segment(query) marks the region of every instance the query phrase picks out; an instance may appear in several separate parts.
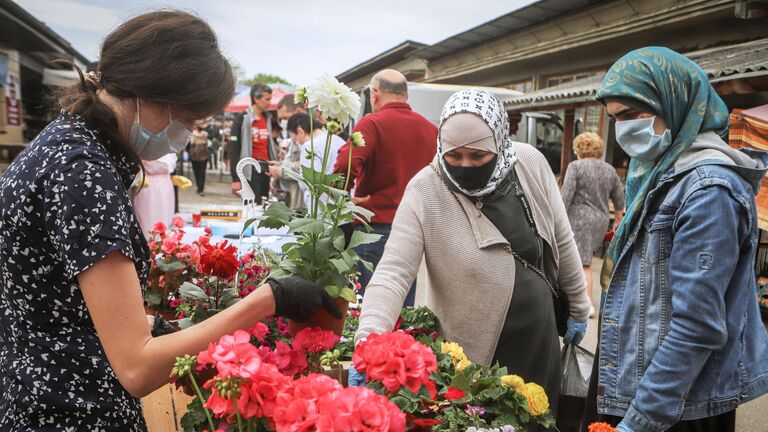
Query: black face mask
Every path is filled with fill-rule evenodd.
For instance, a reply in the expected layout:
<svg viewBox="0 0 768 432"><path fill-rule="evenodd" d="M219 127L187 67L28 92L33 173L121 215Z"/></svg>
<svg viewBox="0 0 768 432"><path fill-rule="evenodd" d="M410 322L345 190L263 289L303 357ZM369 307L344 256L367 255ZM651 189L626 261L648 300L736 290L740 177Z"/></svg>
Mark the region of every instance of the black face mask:
<svg viewBox="0 0 768 432"><path fill-rule="evenodd" d="M490 161L483 165L472 167L453 166L444 161L444 166L447 172L454 181L462 188L468 191L480 189L486 186L492 175L496 166L498 155L495 155Z"/></svg>

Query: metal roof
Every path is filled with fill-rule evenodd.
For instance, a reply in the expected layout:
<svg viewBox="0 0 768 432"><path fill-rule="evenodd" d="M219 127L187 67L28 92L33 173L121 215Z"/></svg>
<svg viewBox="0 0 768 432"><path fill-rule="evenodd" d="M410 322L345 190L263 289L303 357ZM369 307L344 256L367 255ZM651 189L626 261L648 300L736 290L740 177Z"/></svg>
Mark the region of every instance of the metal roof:
<svg viewBox="0 0 768 432"><path fill-rule="evenodd" d="M753 76L768 75L768 38L748 42L717 47L687 53L684 55L697 63L707 74L712 83ZM507 99L503 102L508 110L521 110L547 107L592 101L595 97L605 73L529 93L516 97Z"/></svg>
<svg viewBox="0 0 768 432"><path fill-rule="evenodd" d="M597 3L605 2L605 0L541 0L492 20L466 31L450 37L433 45L427 46L412 53L411 55L429 60L451 54L463 49L469 48L545 21L554 17Z"/></svg>
<svg viewBox="0 0 768 432"><path fill-rule="evenodd" d="M425 44L409 40L406 40L400 44L361 63L337 75L337 79L341 81L346 82L356 79L377 71L384 67L390 66L394 63L403 59L410 53L426 46Z"/></svg>
<svg viewBox="0 0 768 432"><path fill-rule="evenodd" d="M708 75L711 81L715 82L732 79L734 75L743 75L753 73L760 75L768 74L768 38L748 42L711 48L686 54L686 56L698 64Z"/></svg>

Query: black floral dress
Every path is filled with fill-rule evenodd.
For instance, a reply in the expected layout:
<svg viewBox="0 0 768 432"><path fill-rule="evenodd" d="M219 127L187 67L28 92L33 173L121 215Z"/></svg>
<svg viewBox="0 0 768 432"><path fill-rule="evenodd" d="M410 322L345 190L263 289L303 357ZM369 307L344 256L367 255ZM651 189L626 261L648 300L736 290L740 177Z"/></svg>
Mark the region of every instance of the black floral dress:
<svg viewBox="0 0 768 432"><path fill-rule="evenodd" d="M0 431L146 431L139 400L133 397L121 386L104 353L78 285L77 275L115 250L134 260L140 280L145 287L149 268L148 249L126 191L139 167L123 156L112 156L104 147L98 133L91 129L77 116L70 117L62 113L20 154L0 180L0 269L2 280L0 294Z"/></svg>

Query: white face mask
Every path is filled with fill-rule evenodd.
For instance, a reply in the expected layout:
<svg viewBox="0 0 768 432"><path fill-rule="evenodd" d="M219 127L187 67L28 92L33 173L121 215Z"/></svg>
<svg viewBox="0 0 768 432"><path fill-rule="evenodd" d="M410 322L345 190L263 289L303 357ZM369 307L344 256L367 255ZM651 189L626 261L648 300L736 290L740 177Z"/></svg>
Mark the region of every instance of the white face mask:
<svg viewBox="0 0 768 432"><path fill-rule="evenodd" d="M167 154L181 151L190 140L192 133L188 130L177 120L172 118L169 105L169 124L165 129L157 133L152 132L140 124L140 107L138 98L136 99L137 109L137 116L130 131L128 139L128 143L137 155L143 160L155 160Z"/></svg>
<svg viewBox="0 0 768 432"><path fill-rule="evenodd" d="M632 158L645 162L651 162L657 160L662 155L671 147L672 143L671 131L666 128L662 135L656 135L653 128L655 117L621 121L617 121L615 127L616 140L622 149Z"/></svg>

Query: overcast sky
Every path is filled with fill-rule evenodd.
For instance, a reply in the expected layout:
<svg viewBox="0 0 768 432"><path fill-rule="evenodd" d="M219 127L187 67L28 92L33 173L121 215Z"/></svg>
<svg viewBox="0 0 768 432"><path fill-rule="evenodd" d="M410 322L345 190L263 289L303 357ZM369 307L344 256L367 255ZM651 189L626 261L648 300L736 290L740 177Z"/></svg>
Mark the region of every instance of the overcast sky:
<svg viewBox="0 0 768 432"><path fill-rule="evenodd" d="M101 42L109 31L128 18L154 8L171 7L194 11L210 23L219 36L221 45L227 56L246 71L247 77L260 72L279 74L294 84L305 85L316 75L324 73L338 74L408 39L429 45L534 2L530 0L317 0L174 0L158 1L136 0L13 0L70 42L79 51L91 60L97 60Z"/></svg>

